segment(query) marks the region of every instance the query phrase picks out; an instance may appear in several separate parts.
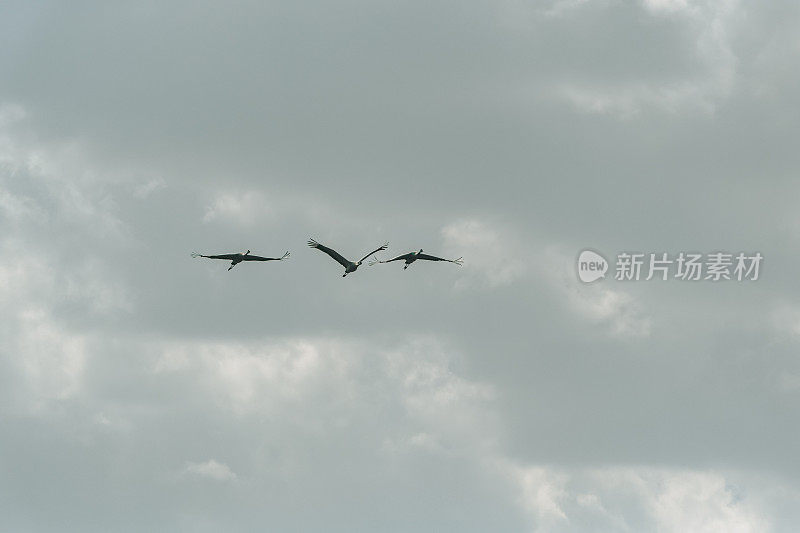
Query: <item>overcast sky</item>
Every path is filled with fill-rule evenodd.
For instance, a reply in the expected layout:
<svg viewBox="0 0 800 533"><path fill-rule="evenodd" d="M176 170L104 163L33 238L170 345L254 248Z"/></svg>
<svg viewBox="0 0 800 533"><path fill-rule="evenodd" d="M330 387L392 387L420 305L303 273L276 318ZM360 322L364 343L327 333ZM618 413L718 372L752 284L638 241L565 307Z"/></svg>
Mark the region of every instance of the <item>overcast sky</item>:
<svg viewBox="0 0 800 533"><path fill-rule="evenodd" d="M792 1L698 0L393 1L343 2L5 2L0 11L0 529L6 531L290 531L729 532L796 531L800 520L800 291L796 282L800 263L800 6ZM579 282L574 261L584 247L604 252L761 252L761 277L752 282ZM466 264L365 265L343 280L341 266L305 244L310 236L354 259L389 240L384 258L419 249L449 258L463 256ZM191 258L190 254L246 251L267 256L293 255L283 262L241 264L228 273L226 262Z"/></svg>

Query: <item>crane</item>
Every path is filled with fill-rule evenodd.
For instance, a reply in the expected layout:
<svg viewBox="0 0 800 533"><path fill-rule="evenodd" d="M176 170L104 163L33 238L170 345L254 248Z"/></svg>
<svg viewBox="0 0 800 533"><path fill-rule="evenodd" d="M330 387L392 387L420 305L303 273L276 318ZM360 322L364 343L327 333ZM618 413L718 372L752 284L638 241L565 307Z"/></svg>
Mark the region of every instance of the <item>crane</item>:
<svg viewBox="0 0 800 533"><path fill-rule="evenodd" d="M216 255L204 255L197 253L191 253L192 257L199 257L215 259L230 260L231 264L228 269L228 271L241 262L246 261L280 261L290 256L290 252L288 250L282 257L276 258L271 258L253 255L250 254L250 249L243 253L236 253Z"/></svg>
<svg viewBox="0 0 800 533"><path fill-rule="evenodd" d="M377 252L388 248L388 242L366 255L357 262L350 261L334 250L317 242L313 239L309 239L308 244L310 247L318 249L328 255L342 265L346 269L342 277L346 276L350 273L355 272L362 262Z"/></svg>
<svg viewBox="0 0 800 533"><path fill-rule="evenodd" d="M426 254L424 254L421 248L418 252L410 252L385 261L376 259L370 262L369 265L372 266L379 263L387 263L400 260L404 260L405 262L403 269L407 269L409 265L418 260L437 261L444 261L453 263L461 266L463 263L463 258L461 257L452 260L438 257Z"/></svg>

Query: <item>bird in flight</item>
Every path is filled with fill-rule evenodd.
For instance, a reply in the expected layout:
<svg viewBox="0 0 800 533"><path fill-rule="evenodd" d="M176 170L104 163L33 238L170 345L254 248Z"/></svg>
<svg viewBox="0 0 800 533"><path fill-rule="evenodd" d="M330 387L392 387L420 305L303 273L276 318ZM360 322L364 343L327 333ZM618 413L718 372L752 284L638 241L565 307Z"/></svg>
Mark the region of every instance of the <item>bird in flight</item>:
<svg viewBox="0 0 800 533"><path fill-rule="evenodd" d="M460 266L464 263L462 256L457 259L446 259L426 254L424 254L422 248L417 252L410 252L385 261L375 259L368 264L372 266L379 263L387 263L400 260L404 260L405 262L403 269L407 269L409 265L418 260L439 261L444 261L454 263Z"/></svg>
<svg viewBox="0 0 800 533"><path fill-rule="evenodd" d="M228 269L229 271L240 262L247 261L277 261L282 260L290 256L288 250L282 257L276 258L270 258L253 255L250 255L250 249L243 253L237 253L217 255L204 255L197 253L191 253L192 257L199 257L217 259L230 260L231 264Z"/></svg>
<svg viewBox="0 0 800 533"><path fill-rule="evenodd" d="M345 270L343 277L350 273L355 272L362 262L377 252L388 248L388 242L365 256L357 262L353 262L345 258L334 250L323 245L312 239L307 242L310 247L318 249L327 254L343 266Z"/></svg>

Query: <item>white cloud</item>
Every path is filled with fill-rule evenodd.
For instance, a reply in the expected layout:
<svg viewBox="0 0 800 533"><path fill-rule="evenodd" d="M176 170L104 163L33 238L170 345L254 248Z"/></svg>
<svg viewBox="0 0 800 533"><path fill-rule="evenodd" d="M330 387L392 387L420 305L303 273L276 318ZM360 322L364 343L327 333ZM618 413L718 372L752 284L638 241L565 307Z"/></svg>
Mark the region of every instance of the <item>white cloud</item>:
<svg viewBox="0 0 800 533"><path fill-rule="evenodd" d="M166 183L164 179L159 177L160 178L152 178L146 181L142 182L135 186L133 192L134 196L140 199L145 199L147 198L156 192L166 188Z"/></svg>
<svg viewBox="0 0 800 533"><path fill-rule="evenodd" d="M464 273L457 287L469 286L480 280L482 284L494 287L511 284L521 278L526 272L525 259L521 254L519 242L488 223L477 219L466 219L447 224L441 231L447 253L465 256Z"/></svg>
<svg viewBox="0 0 800 533"><path fill-rule="evenodd" d="M194 463L190 462L185 465L184 473L221 482L236 480L237 476L226 464L217 462L216 460L211 459L201 463Z"/></svg>
<svg viewBox="0 0 800 533"><path fill-rule="evenodd" d="M591 321L608 325L612 334L621 337L646 337L650 335L652 324L651 318L645 314L641 305L629 294L623 291L608 289L596 285L592 286L574 286L566 289L565 292L573 309Z"/></svg>
<svg viewBox="0 0 800 533"><path fill-rule="evenodd" d="M455 374L451 367L454 357L444 344L434 338L423 337L412 339L404 345L384 352L386 377L394 382L398 395L407 414L422 431L413 435L410 444L434 446L443 451L461 451L465 448L483 449L492 446L496 440L497 422L494 414L489 407L496 398L496 391L488 384L471 381Z"/></svg>
<svg viewBox="0 0 800 533"><path fill-rule="evenodd" d="M587 321L602 325L613 336L624 338L646 338L651 334L652 320L640 302L625 290L608 287L608 282L599 282L592 284L579 283L575 274L574 260L555 246L546 246L538 239L528 236L525 240L525 246L520 246L521 239L515 238L510 230L501 231L482 221L472 219L451 223L442 229L446 251L451 254L462 254L466 257L464 274L456 284L457 288L481 285L492 287L507 285L524 279L538 281L555 292L556 298L564 301L573 312Z"/></svg>
<svg viewBox="0 0 800 533"><path fill-rule="evenodd" d="M630 489L633 496L639 500L656 530L668 532L683 532L687 531L744 533L766 531L770 522L727 482L724 476L719 473L707 471L625 468L600 470L592 474L605 489Z"/></svg>
<svg viewBox="0 0 800 533"><path fill-rule="evenodd" d="M617 467L573 469L547 465L523 465L503 452L500 427L493 407L497 393L492 387L454 374L452 366L453 355L442 342L430 337L409 338L396 347L368 345L360 342L318 338L231 344L182 343L165 347L152 370L166 381L186 376L208 392L195 391L194 395L226 397L225 408L252 421L266 417L284 435L301 427L312 431L315 439L336 433L340 428L359 427L359 441L376 443L381 456L391 461L414 455L437 455L462 462L465 469L477 469L506 483L519 509L529 517L532 530L557 532L587 529L587 525L607 531L652 531L747 532L764 531L769 524L766 513L718 472L644 467ZM204 463L190 463L185 472L220 480L236 478L227 466L212 460ZM375 427L368 421L380 416L381 423ZM364 431L378 431L373 437ZM281 469L287 476L292 470Z"/></svg>
<svg viewBox="0 0 800 533"><path fill-rule="evenodd" d="M117 242L124 242L128 237L123 224L116 214L117 206L109 187L115 180L92 166L84 146L77 142L48 143L41 140L31 131L24 110L16 106L0 108L0 215L14 221L50 228L54 233L70 225L77 226L89 237L113 239ZM27 191L36 190L36 197Z"/></svg>
<svg viewBox="0 0 800 533"><path fill-rule="evenodd" d="M203 219L205 223L218 221L230 223L245 227L251 226L264 218L271 216L272 210L264 195L260 191L250 190L248 191L228 191L218 193L207 207Z"/></svg>
<svg viewBox="0 0 800 533"><path fill-rule="evenodd" d="M521 489L520 501L523 507L535 517L539 529L545 530L557 523L570 521L562 508L562 501L567 495L564 487L566 480L566 476L553 470L541 467L511 469L516 477Z"/></svg>
<svg viewBox="0 0 800 533"><path fill-rule="evenodd" d="M10 407L21 412L38 412L50 401L66 400L75 396L80 392L83 373L88 355L87 338L64 327L52 316L51 310L54 298L63 293L56 273L47 260L47 256L32 252L11 239L0 239L0 251L5 259L0 264L0 300L10 303L0 310L0 336L4 337L0 345L0 356L17 376Z"/></svg>
<svg viewBox="0 0 800 533"><path fill-rule="evenodd" d="M676 532L695 531L738 533L765 531L766 521L738 502L736 497L727 486L724 478L720 475L693 472L665 476L658 480L659 487L654 490L652 482L646 485L648 491L645 496L648 507L652 512L655 520L663 530Z"/></svg>
<svg viewBox="0 0 800 533"><path fill-rule="evenodd" d="M685 25L694 38L694 56L688 59L698 62L699 74L686 74L677 79L665 80L648 79L645 74L631 81L620 82L610 81L563 81L552 85L553 94L579 110L587 113L616 115L621 118L630 118L650 109L664 112L675 113L687 110L691 111L714 112L718 105L733 93L736 81L738 60L732 49L733 34L742 15L738 0L710 0L703 2L689 2L685 0L644 0L643 5L646 11L653 16L669 16L674 17L673 24Z"/></svg>
<svg viewBox="0 0 800 533"><path fill-rule="evenodd" d="M497 468L518 486L519 503L530 515L534 530L560 532L586 529L618 532L641 531L717 533L755 533L769 530L770 523L765 511L730 484L724 475L714 471L640 467L617 467L568 469L546 466L520 466L506 459L497 460Z"/></svg>
<svg viewBox="0 0 800 533"><path fill-rule="evenodd" d="M556 247L550 246L544 252L539 272L541 276L555 293L558 298L562 299L575 314L585 320L601 325L606 328L611 335L623 338L646 338L651 334L652 320L641 303L629 293L621 289L609 288L608 284L614 282L607 279L590 284L579 283L575 271L575 259L564 253Z"/></svg>
<svg viewBox="0 0 800 533"><path fill-rule="evenodd" d="M435 441L443 449L458 449L465 438L474 446L491 440L492 418L486 406L494 399L494 390L486 384L476 383L457 376L451 369L452 360L457 357L438 339L431 337L412 337L397 346L376 346L354 340L307 338L266 340L250 343L171 342L154 348L158 356L152 362L151 371L165 381L187 375L207 389L209 395L222 401L221 406L242 417L258 414L268 414L322 429L361 415L371 402L370 398L377 393L406 415L399 434L391 433L384 438L416 445Z"/></svg>
<svg viewBox="0 0 800 533"><path fill-rule="evenodd" d="M551 532L600 529L605 531L724 532L746 533L768 530L770 522L766 510L758 506L760 500L742 492L724 473L714 471L628 466L574 468L520 463L504 452L494 404L497 393L492 387L460 377L452 371L452 355L441 342L429 337L410 338L397 347L376 347L357 342L318 338L263 342L206 348L203 344L184 343L180 348L166 346L153 371L167 381L184 374L208 392L195 391L195 395L227 397L227 408L251 421L266 418L284 435L301 427L312 431L315 439L326 439L343 428L357 427L360 442L374 442L381 457L390 462L417 455L441 456L506 484L515 504L529 518L531 530ZM237 478L227 465L211 460L187 465L185 473L223 481ZM281 476L295 471L285 464ZM380 425L371 425L373 417L380 417Z"/></svg>
<svg viewBox="0 0 800 533"><path fill-rule="evenodd" d="M315 396L335 396L329 400L333 402L346 400L349 388L346 367L359 363L360 351L352 350L348 343L329 340L290 339L249 343L171 342L156 350L160 352L152 368L155 373L168 378L170 373L188 373L195 376L231 409L240 416L258 412L278 412Z"/></svg>
<svg viewBox="0 0 800 533"><path fill-rule="evenodd" d="M41 408L47 400L63 400L73 397L80 392L82 379L88 357L87 340L85 336L73 333L61 327L43 310L34 308L23 311L17 324L15 352L20 355L16 360L20 366L27 385L34 410Z"/></svg>
<svg viewBox="0 0 800 533"><path fill-rule="evenodd" d="M643 0L643 3L647 9L656 12L677 12L688 11L693 8L692 4L687 0Z"/></svg>
<svg viewBox="0 0 800 533"><path fill-rule="evenodd" d="M0 110L0 222L4 218L13 224L9 231L0 234L0 299L10 304L0 309L0 361L14 376L8 407L19 413L44 413L47 406L80 397L84 389L84 377L97 336L67 325L59 315L59 308L68 307L78 319L83 315L109 317L120 311L129 312L133 307L130 291L119 279L95 244L112 237L114 244L124 246L126 230L116 214L117 207L103 179L98 179L80 145L74 143L50 144L40 141L30 132L23 108L3 106Z"/></svg>
<svg viewBox="0 0 800 533"><path fill-rule="evenodd" d="M546 15L554 17L562 16L570 12L571 10L578 9L588 4L590 0L555 0L545 12Z"/></svg>
<svg viewBox="0 0 800 533"><path fill-rule="evenodd" d="M23 222L33 222L38 218L47 217L46 213L31 199L23 195L15 195L4 189L0 189L0 215L4 216L6 219L16 223Z"/></svg>
<svg viewBox="0 0 800 533"><path fill-rule="evenodd" d="M687 105L693 105L704 111L713 111L713 105L707 94L710 88L706 84L689 81L657 84L644 82L627 84L622 86L606 87L599 85L585 85L573 83L563 83L554 87L554 94L568 102L577 109L589 113L615 115L621 118L632 118L645 109L652 108L673 113L679 111Z"/></svg>

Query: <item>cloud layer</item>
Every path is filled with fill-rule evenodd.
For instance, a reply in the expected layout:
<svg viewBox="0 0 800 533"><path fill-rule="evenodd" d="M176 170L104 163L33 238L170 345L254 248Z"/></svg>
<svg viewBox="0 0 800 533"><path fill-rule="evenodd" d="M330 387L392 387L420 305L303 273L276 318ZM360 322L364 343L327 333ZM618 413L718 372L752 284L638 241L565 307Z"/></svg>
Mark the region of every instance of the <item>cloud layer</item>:
<svg viewBox="0 0 800 533"><path fill-rule="evenodd" d="M197 5L9 4L0 20L0 421L0 529L19 531L726 531L792 531L798 520L798 379L797 212L798 7L791 3L752 4L736 1L552 1L535 4L508 2ZM600 282L582 286L573 272L576 254L587 247L602 251L759 250L766 259L758 283ZM354 258L389 240L392 255L417 249L466 262L365 266L343 280L340 265L304 244L311 236ZM272 257L291 249L290 260L228 268L225 262L190 258L190 252L227 253L246 249Z"/></svg>

